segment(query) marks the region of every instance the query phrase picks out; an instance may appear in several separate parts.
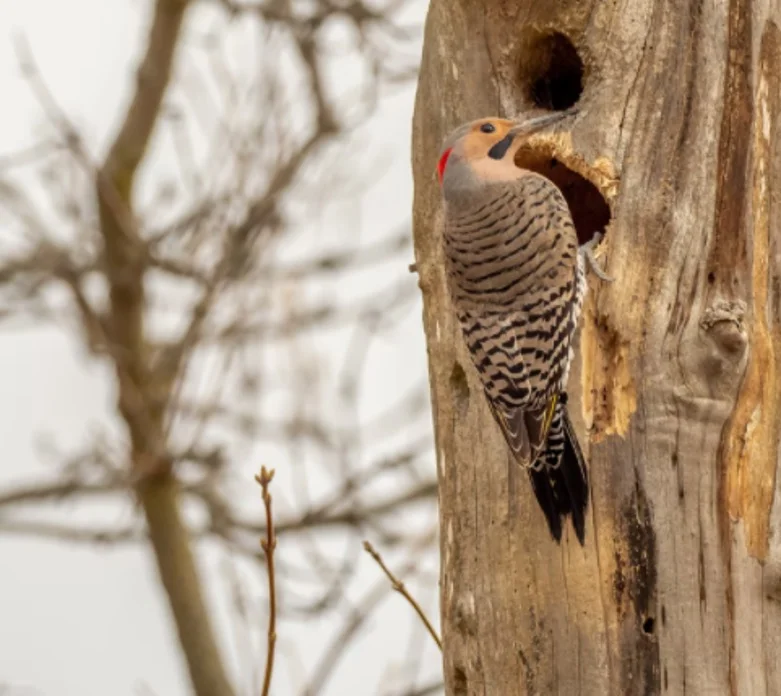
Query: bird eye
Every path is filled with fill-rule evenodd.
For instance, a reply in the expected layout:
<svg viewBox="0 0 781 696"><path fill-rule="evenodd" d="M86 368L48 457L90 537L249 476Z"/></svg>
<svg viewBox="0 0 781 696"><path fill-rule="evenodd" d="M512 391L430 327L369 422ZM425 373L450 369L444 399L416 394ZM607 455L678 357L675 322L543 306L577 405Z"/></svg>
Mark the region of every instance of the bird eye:
<svg viewBox="0 0 781 696"><path fill-rule="evenodd" d="M484 133L492 133L496 130L494 125L490 123L485 123L481 125L480 130Z"/></svg>

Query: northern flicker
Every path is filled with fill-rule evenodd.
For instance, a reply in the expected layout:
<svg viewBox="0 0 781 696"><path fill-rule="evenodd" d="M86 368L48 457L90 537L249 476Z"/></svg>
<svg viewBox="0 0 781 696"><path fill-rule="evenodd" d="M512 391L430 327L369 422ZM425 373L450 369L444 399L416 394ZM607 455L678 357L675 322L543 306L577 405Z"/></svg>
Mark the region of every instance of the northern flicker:
<svg viewBox="0 0 781 696"><path fill-rule="evenodd" d="M566 386L573 352L572 345L586 288L585 262L589 261L599 278L610 280L594 262L591 250L599 235L580 249L569 206L559 188L543 175L515 166L513 157L525 138L571 114L561 112L517 122L489 117L462 125L449 136L439 155L438 170L444 208L444 253L448 289L461 330L493 414L516 461L528 471L535 494L555 541L562 539L562 518L570 515L580 544L584 541L589 489L586 465L567 412Z"/></svg>

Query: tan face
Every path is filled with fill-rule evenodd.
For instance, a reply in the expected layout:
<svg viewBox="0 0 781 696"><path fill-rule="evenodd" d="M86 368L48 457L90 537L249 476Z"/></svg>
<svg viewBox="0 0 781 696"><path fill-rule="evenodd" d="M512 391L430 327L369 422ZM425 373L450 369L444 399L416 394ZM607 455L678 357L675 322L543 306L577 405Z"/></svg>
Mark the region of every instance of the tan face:
<svg viewBox="0 0 781 696"><path fill-rule="evenodd" d="M438 169L438 176L441 181L450 156L454 154L461 160L471 163L475 163L479 160L488 157L493 147L503 140L517 123L506 119L496 118L484 118L465 124L452 133L444 145L440 154Z"/></svg>
<svg viewBox="0 0 781 696"><path fill-rule="evenodd" d="M516 120L512 120L495 117L484 118L469 122L461 126L451 133L441 151L437 168L440 184L448 165L468 166L479 177L491 179L501 179L518 176L518 172L513 163L514 154L526 138L578 113L578 109L574 108L565 111L523 116Z"/></svg>
<svg viewBox="0 0 781 696"><path fill-rule="evenodd" d="M485 157L490 150L505 137L514 124L510 121L505 119L485 119L475 123L463 139L462 144L463 157L470 161Z"/></svg>

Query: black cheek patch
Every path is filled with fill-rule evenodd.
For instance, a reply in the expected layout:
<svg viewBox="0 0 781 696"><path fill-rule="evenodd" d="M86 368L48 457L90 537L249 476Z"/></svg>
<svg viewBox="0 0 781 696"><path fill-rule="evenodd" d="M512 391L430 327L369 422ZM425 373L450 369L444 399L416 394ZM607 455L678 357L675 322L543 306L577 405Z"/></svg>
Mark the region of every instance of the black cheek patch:
<svg viewBox="0 0 781 696"><path fill-rule="evenodd" d="M495 144L488 152L489 157L496 160L502 160L513 141L513 135L509 134L500 141Z"/></svg>

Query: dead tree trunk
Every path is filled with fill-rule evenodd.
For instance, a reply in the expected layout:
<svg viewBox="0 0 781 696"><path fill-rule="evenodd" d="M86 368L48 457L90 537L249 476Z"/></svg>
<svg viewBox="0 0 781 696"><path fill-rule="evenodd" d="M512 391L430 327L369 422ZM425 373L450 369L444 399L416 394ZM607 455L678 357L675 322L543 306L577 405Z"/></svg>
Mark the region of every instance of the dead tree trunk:
<svg viewBox="0 0 781 696"><path fill-rule="evenodd" d="M415 230L417 264L424 298L440 484L441 590L445 677L448 695L781 694L781 551L781 507L775 501L781 403L781 253L778 233L781 209L781 143L778 119L781 102L781 4L767 0L638 0L621 3L598 0L431 0L414 124ZM577 102L583 112L569 133L540 139L520 154L521 164L550 175L564 189L583 240L608 223L603 262L616 281L611 285L591 284L570 385L571 405L589 459L592 493L585 548L581 549L570 528L560 547L551 540L524 475L513 469L464 349L445 295L435 163L446 132L464 120L489 115L512 116L532 108L561 109Z"/></svg>

